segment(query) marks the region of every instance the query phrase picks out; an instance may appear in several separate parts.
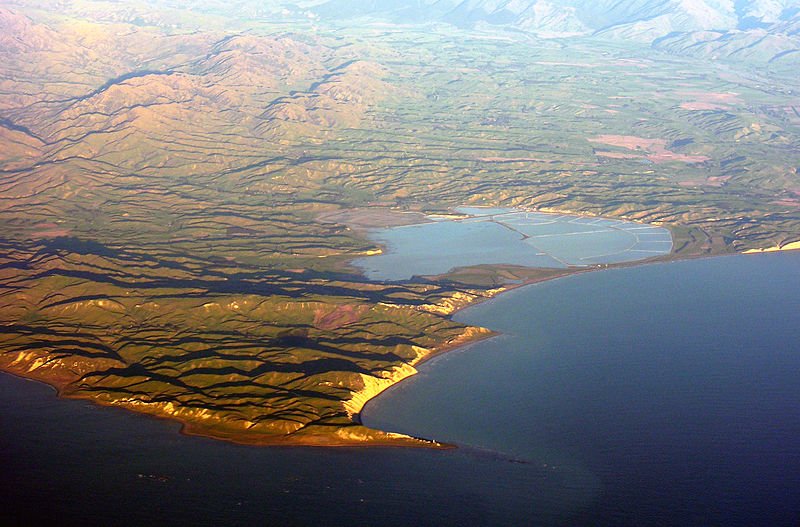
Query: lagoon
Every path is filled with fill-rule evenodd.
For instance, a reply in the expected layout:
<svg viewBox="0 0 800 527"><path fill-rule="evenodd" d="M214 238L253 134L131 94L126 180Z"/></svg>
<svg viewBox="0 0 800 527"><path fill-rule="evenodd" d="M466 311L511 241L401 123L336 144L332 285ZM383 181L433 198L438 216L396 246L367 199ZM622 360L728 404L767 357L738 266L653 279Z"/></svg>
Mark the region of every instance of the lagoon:
<svg viewBox="0 0 800 527"><path fill-rule="evenodd" d="M597 265L637 261L669 254L672 248L671 232L662 227L612 219L525 211L507 208L456 207L455 212L466 216L458 219L431 217L431 222L373 230L370 234L371 239L385 247L383 254L357 259L353 262L369 279L390 281L408 279L415 275L435 275L445 273L457 267L491 264L505 264L545 268L583 267Z"/></svg>

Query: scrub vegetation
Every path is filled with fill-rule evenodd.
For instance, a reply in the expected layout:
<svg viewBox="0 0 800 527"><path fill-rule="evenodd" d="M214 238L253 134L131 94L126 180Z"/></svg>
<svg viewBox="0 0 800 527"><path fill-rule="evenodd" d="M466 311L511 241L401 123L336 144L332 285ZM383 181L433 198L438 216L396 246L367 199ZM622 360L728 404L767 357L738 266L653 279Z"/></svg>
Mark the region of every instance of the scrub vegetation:
<svg viewBox="0 0 800 527"><path fill-rule="evenodd" d="M0 368L55 385L62 394L181 420L188 432L255 444L429 443L367 429L358 423L358 410L369 397L413 372L413 366L433 353L490 334L449 320L452 311L518 283L576 271L481 266L393 283L369 282L350 262L380 250L364 230L396 222L398 213L450 214L457 205L492 205L631 220L669 228L674 250L665 260L786 246L800 239L800 110L796 69L672 54L634 42L586 36L546 39L504 28L460 29L447 24L400 28L377 21L324 23L311 16L224 18L214 13L127 3L75 2L60 8L47 2L8 2L0 18Z"/></svg>

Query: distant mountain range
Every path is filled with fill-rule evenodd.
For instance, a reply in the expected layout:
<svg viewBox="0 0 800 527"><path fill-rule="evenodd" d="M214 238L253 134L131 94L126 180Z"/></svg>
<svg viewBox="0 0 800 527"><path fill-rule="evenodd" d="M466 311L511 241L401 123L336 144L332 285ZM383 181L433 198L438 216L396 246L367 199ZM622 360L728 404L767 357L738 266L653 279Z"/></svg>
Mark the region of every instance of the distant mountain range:
<svg viewBox="0 0 800 527"><path fill-rule="evenodd" d="M312 9L323 18L346 19L356 17L372 17L399 23L443 22L461 27L480 28L504 28L531 33L544 37L559 37L589 35L642 42L669 52L704 56L708 58L735 58L755 61L800 60L800 0L511 0L375 0L355 3L350 0L331 0Z"/></svg>
<svg viewBox="0 0 800 527"><path fill-rule="evenodd" d="M220 28L256 20L348 23L355 20L362 24L366 19L401 24L444 23L466 29L512 31L547 38L590 36L604 39L636 42L665 52L709 59L727 59L759 64L774 63L791 67L800 66L800 0L290 0L209 0L188 5L177 0L140 0L136 2L107 3L99 7L78 2L66 3L59 0L39 0L40 9L69 16L85 17L101 22L125 23L182 30L199 29L200 20L185 16L187 12L204 15L202 27L207 30L209 23ZM25 0L7 0L6 7L26 4Z"/></svg>

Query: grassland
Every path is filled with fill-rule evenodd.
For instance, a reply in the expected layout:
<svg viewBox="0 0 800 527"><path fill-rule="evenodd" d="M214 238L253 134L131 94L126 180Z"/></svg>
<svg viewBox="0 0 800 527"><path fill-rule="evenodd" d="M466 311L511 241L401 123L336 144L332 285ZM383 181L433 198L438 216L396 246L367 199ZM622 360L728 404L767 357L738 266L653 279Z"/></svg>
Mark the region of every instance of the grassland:
<svg viewBox="0 0 800 527"><path fill-rule="evenodd" d="M188 432L254 444L428 444L360 426L357 411L367 398L414 371L413 366L433 353L489 334L451 321L451 312L512 284L562 273L506 267L460 269L448 275L393 283L370 283L348 263L379 248L364 235L370 221L352 222L352 209L440 212L461 204L490 204L629 219L668 226L676 241L672 259L783 246L800 240L800 124L797 79L788 72L671 57L644 48L579 39L539 40L510 33L485 34L442 27L399 31L379 25L309 28L308 24L251 23L236 29L215 19L203 32L52 15L29 8L0 12L6 39L0 73L0 368L55 385L63 394L180 420Z"/></svg>

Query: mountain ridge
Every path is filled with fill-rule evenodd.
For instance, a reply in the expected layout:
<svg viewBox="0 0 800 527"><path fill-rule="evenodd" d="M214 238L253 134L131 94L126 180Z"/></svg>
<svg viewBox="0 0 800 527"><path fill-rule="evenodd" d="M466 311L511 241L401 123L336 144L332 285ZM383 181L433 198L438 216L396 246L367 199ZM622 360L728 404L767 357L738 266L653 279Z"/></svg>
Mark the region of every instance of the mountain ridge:
<svg viewBox="0 0 800 527"><path fill-rule="evenodd" d="M346 0L330 0L311 9L322 18L372 17L399 23L413 23L443 22L462 28L497 29L520 31L546 38L580 36L590 36L613 40L634 41L667 52L719 58L743 58L761 63L792 55L800 49L800 38L797 28L800 23L800 0L757 0L750 2L727 0L633 0L625 2L602 0L595 2L579 0L394 0L387 2L367 2L355 6ZM696 53L688 48L697 41L705 51ZM713 40L731 40L730 45L714 45ZM741 54L744 47L757 49L750 53ZM656 42L667 37L669 44L660 45Z"/></svg>

